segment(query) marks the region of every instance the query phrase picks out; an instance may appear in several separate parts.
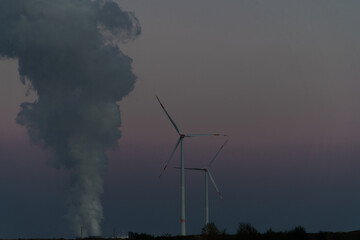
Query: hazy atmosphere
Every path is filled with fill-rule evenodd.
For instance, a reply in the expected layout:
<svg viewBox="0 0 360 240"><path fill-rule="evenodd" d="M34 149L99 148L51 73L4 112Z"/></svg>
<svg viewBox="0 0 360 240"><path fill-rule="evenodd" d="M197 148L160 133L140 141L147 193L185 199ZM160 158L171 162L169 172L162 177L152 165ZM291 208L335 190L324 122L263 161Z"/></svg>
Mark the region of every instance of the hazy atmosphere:
<svg viewBox="0 0 360 240"><path fill-rule="evenodd" d="M53 237L73 237L79 234L81 225L92 235L112 236L114 228L119 235L126 235L128 231L176 235L180 233L180 209L179 170L172 168L180 165L178 151L162 177L158 177L179 137L156 100L158 96L177 125L186 133L221 133L229 135L229 141L210 169L224 199L220 200L213 187L209 186L210 221L233 234L240 222L250 222L260 231L289 229L301 224L308 232L360 230L360 147L360 93L360 34L358 30L360 5L359 1L277 1L214 1L210 0L188 1L106 1L26 0L26 11L18 15L16 4L24 2L0 0L0 112L0 238ZM187 235L200 233L205 221L204 176L195 172L186 172ZM184 142L186 167L205 167L227 138L223 137L188 138ZM43 123L44 112L52 121ZM95 190L88 191L87 186L95 186ZM81 147L71 144L81 142Z"/></svg>

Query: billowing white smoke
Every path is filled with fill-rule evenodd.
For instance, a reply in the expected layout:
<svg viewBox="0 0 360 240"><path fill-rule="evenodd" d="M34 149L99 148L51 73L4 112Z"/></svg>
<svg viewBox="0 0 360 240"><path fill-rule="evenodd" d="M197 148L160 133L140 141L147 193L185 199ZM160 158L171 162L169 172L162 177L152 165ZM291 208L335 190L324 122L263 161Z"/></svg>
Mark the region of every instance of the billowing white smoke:
<svg viewBox="0 0 360 240"><path fill-rule="evenodd" d="M24 84L28 84L39 95L34 103L22 103L17 119L18 123L27 127L29 135L34 142L54 152L54 166L68 169L72 172L68 200L68 217L74 232L79 234L81 226L84 226L84 235L100 235L103 216L101 197L103 190L103 178L107 165L105 150L115 144L120 136L120 112L117 103L134 88L135 77L131 69L132 60L118 49L116 43L132 40L141 33L138 20L133 13L121 10L117 4L112 1L70 0L0 0L0 56L8 58L17 58L19 62L19 73Z"/></svg>

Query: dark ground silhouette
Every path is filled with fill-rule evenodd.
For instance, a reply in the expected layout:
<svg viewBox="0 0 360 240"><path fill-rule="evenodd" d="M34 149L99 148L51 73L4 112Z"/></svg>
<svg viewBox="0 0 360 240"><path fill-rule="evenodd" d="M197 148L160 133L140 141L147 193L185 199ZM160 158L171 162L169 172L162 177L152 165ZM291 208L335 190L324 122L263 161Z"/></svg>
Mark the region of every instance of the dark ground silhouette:
<svg viewBox="0 0 360 240"><path fill-rule="evenodd" d="M201 234L197 235L179 236L172 236L169 234L165 234L161 236L155 236L144 233L137 233L129 232L129 240L360 240L360 230L347 232L325 232L321 231L316 233L307 233L305 228L301 226L297 226L290 230L286 231L274 231L270 229L263 233L261 233L254 228L250 223L240 223L237 230L236 234L228 234L225 229L223 230L219 230L214 223L210 223L201 229ZM122 240L125 238L113 238L90 237L86 238L77 238L73 240ZM70 239L58 238L47 239L41 238L32 238L28 239L17 239L20 240L68 240ZM8 239L0 239L1 240L10 240Z"/></svg>

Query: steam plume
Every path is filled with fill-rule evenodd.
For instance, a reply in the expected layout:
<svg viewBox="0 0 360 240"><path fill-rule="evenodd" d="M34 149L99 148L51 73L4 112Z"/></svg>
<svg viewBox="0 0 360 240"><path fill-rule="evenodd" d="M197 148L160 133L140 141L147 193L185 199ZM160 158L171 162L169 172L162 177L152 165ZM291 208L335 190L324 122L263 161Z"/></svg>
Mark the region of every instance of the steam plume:
<svg viewBox="0 0 360 240"><path fill-rule="evenodd" d="M115 144L120 136L120 113L117 103L134 88L135 77L131 69L132 60L118 49L117 43L131 40L140 34L141 30L137 19L133 13L124 11L113 1L75 0L0 0L0 56L8 58L17 58L19 63L18 67L22 82L29 85L39 96L34 103L26 102L22 104L16 122L27 127L30 138L36 143L54 152L53 166L69 169L72 173L68 201L69 210L68 215L73 231L79 234L80 228L84 224L85 235L101 235L100 225L103 215L100 198L103 191L103 178L107 165L105 149Z"/></svg>

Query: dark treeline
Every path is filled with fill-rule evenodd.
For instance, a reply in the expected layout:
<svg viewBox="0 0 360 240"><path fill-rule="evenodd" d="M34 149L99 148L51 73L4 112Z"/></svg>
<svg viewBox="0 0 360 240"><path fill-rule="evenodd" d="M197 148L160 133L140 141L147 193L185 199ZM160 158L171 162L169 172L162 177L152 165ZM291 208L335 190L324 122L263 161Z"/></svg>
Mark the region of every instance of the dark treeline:
<svg viewBox="0 0 360 240"><path fill-rule="evenodd" d="M254 227L248 223L240 223L237 230L236 234L228 234L225 229L219 230L214 223L210 223L201 229L201 234L197 235L190 235L185 237L181 236L172 236L168 234L160 236L155 236L144 233L139 234L137 233L132 234L131 239L136 240L219 240L287 240L360 240L360 231L344 232L325 232L321 231L317 233L307 233L305 228L301 226L297 226L292 229L285 231L274 231L270 229L263 233L261 233Z"/></svg>
<svg viewBox="0 0 360 240"><path fill-rule="evenodd" d="M129 240L360 240L360 231L342 232L325 232L321 231L317 233L307 233L305 228L301 226L297 226L292 229L285 231L273 231L271 228L263 233L261 233L249 223L240 223L235 234L228 234L225 229L219 230L214 223L210 223L201 229L201 234L197 235L181 236L173 236L169 234L165 234L160 236L156 236L145 233L129 233ZM110 238L91 237L87 238L78 238L75 240L120 240L125 238ZM17 239L20 240L48 240L46 239L39 239L34 238L30 239ZM70 240L61 238L62 239L48 239L51 240Z"/></svg>

